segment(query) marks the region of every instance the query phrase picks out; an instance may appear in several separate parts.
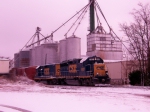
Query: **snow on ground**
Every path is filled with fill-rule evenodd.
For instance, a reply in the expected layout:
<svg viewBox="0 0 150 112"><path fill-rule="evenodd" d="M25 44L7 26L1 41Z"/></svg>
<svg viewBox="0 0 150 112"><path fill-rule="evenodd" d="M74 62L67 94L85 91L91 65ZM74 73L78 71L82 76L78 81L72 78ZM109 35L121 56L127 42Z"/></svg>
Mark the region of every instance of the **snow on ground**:
<svg viewBox="0 0 150 112"><path fill-rule="evenodd" d="M99 111L108 112L150 112L150 88L148 87L130 87L126 86L114 87L92 87L70 86L62 86L46 85L32 81L23 77L19 78L14 81L9 81L5 79L0 79L0 112L101 112Z"/></svg>

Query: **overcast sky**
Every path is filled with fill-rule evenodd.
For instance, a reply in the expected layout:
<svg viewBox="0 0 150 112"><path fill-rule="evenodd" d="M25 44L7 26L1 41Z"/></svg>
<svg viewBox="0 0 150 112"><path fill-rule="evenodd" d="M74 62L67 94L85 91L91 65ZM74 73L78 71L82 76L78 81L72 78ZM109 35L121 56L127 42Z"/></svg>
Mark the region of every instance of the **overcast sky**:
<svg viewBox="0 0 150 112"><path fill-rule="evenodd" d="M56 29L72 16L83 7L87 4L89 0L0 0L0 56L10 57L13 58L15 52L16 53L17 52L22 48L35 32L37 26L41 27L41 33L45 36L49 35L53 31ZM144 4L149 3L150 3L150 1L148 0L97 0L104 14L110 25L118 35L118 36L123 37L123 33L120 33L119 23L128 22L132 21L130 13L134 8L137 8L137 4L140 2ZM80 26L75 34L76 36L81 37L81 43L82 47L81 54L86 54L86 35L88 34L87 27L89 27L89 15L88 11L86 15L83 19ZM64 35L75 20L70 22L66 25L67 26L61 28L59 31L54 34L54 41L58 41L64 38ZM108 28L102 17L99 12L99 15L103 26L108 32ZM72 35L73 29L68 35L68 36Z"/></svg>

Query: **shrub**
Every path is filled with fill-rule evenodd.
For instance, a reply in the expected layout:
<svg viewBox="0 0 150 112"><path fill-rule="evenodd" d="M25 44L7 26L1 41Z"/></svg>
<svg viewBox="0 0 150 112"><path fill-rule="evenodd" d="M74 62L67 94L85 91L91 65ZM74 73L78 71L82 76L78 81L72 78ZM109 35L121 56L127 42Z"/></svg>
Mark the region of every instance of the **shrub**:
<svg viewBox="0 0 150 112"><path fill-rule="evenodd" d="M132 72L130 72L128 77L129 77L130 84L133 85L140 85L141 83L141 71L137 70L136 70Z"/></svg>

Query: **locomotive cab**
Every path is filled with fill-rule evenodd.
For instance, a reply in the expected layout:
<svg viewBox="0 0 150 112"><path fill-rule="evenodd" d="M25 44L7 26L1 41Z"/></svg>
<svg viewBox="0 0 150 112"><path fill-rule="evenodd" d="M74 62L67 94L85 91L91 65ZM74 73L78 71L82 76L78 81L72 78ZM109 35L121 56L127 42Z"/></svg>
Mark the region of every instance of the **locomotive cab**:
<svg viewBox="0 0 150 112"><path fill-rule="evenodd" d="M92 75L93 75L94 79L93 77L95 83L109 83L110 82L110 78L109 78L107 69L106 65L105 65L103 60L99 57L95 56L91 57L90 57L86 59L83 63L83 64L86 68L86 70L90 70Z"/></svg>
<svg viewBox="0 0 150 112"><path fill-rule="evenodd" d="M101 63L97 64L97 63L93 65L94 67L94 74L93 72L94 77L98 80L98 83L109 83L110 82L110 78L109 78L107 69L105 64L103 63ZM96 80L95 82L97 82Z"/></svg>

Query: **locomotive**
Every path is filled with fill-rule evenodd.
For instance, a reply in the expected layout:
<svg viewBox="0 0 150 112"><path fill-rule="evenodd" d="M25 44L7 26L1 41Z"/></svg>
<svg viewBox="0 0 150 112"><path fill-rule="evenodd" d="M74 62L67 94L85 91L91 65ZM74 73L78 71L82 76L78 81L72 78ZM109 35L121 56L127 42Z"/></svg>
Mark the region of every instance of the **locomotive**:
<svg viewBox="0 0 150 112"><path fill-rule="evenodd" d="M81 58L77 59L67 60L60 63L54 64L50 64L42 66L38 66L36 69L37 73L34 78L34 80L38 82L42 81L46 81L48 85L49 84L60 84L81 85L87 85L104 84L108 84L110 83L110 79L108 73L107 68L104 62L101 58L96 56L91 56L93 57L89 57L85 60L83 62Z"/></svg>

